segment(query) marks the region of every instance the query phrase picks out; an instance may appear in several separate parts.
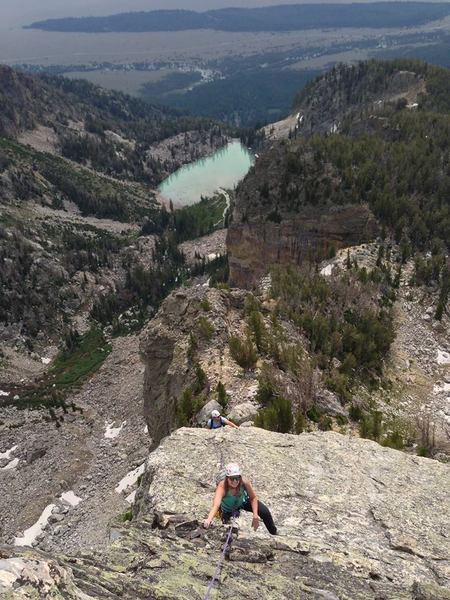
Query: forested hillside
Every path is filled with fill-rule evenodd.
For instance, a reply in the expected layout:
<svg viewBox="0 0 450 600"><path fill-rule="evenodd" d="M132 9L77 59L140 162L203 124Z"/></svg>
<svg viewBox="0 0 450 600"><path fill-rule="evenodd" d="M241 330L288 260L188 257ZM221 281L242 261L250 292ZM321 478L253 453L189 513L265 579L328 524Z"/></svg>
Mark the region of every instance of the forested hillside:
<svg viewBox="0 0 450 600"><path fill-rule="evenodd" d="M277 222L307 206L322 208L352 204L367 204L380 222L400 243L402 239L406 253L416 250L424 251L433 247L447 248L450 241L450 210L449 201L450 179L449 143L450 135L450 71L415 61L383 62L372 61L353 67L338 66L324 76L306 86L295 102L295 108L301 116L300 124L290 134L290 140L279 143L256 164L253 171L240 186L238 206L247 220L262 214L269 220Z"/></svg>
<svg viewBox="0 0 450 600"><path fill-rule="evenodd" d="M368 363L371 370L379 368L394 338L390 310L406 264L414 263L411 281L419 285L433 285L437 291L433 313L438 321L447 313L450 290L450 121L449 107L450 72L417 62L368 62L352 67L340 66L308 85L298 98L295 108L299 116L287 139L276 143L259 159L239 188L228 239L231 281L243 287L257 286L259 278L274 264L293 271L272 272L273 290L281 304L279 309L291 318L308 338L321 366L330 372L330 386L344 397L348 392L347 378L350 373L362 375ZM326 282L314 273L318 261L331 258L343 247L376 240L389 246L389 267L384 263L386 247L381 249L375 268L368 270L348 259L347 269L351 272L343 280ZM338 381L329 363L337 358L340 364ZM378 309L363 297L369 289L369 297L377 298ZM356 296L342 290L342 285L353 290L363 286Z"/></svg>
<svg viewBox="0 0 450 600"><path fill-rule="evenodd" d="M108 91L82 80L69 80L61 77L24 75L7 67L0 67L0 103L4 108L0 116L0 136L23 139L25 132L35 132L47 141L48 150L114 177L154 185L184 163L198 157L198 145L206 152L226 144L226 136L219 126L210 120L186 115L172 109L153 105L118 92ZM169 159L161 160L158 152L154 152L154 147L181 134L185 136L183 147L174 149ZM33 135L29 134L23 141L33 144Z"/></svg>
<svg viewBox="0 0 450 600"><path fill-rule="evenodd" d="M2 344L1 363L14 381L23 363L36 365L39 353L50 344L63 348L62 366L75 353L89 353L90 344L105 344L99 325L110 328L114 335L139 328L181 276L184 260L169 232L173 219L157 201L154 186L184 163L209 154L229 139L218 124L104 90L83 81L72 81L50 76L28 76L7 67L0 67L0 262L0 337ZM54 405L61 402L60 394L39 386L26 394L22 405ZM103 361L85 362L86 373ZM86 338L79 335L78 327L91 333Z"/></svg>

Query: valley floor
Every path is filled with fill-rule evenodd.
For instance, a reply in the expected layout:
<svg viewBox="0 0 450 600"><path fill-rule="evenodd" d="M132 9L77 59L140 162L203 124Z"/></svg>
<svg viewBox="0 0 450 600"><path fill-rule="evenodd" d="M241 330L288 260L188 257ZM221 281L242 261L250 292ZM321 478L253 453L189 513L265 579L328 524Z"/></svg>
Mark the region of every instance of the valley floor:
<svg viewBox="0 0 450 600"><path fill-rule="evenodd" d="M120 487L123 491L116 491L122 479L142 463L147 455L150 441L142 414L142 384L143 370L138 353L138 337L131 335L113 340L113 350L100 369L79 391L68 399L83 409L83 414L76 412L65 415L64 421L59 429L44 421L40 412L5 409L3 419L8 428L2 430L2 446L15 449L1 464L18 459L17 467L0 471L3 492L0 497L0 517L3 542L11 543L38 520L47 505L55 504L48 525L36 541L40 548L70 552L83 547L101 546L109 541L110 519L128 510L130 505L125 499L134 489L137 477L130 476ZM72 491L81 501L74 507L69 501L61 501L61 495Z"/></svg>

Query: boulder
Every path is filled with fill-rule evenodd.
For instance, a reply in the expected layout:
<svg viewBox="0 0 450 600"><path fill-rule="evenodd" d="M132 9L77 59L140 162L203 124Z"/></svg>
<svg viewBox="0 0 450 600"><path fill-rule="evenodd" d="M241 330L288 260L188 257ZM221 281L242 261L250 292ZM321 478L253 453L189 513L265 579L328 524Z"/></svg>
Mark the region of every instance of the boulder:
<svg viewBox="0 0 450 600"><path fill-rule="evenodd" d="M200 411L199 411L195 417L196 422L199 424L206 424L211 415L212 410L218 410L222 415L223 411L221 405L217 401L213 399L206 403Z"/></svg>
<svg viewBox="0 0 450 600"><path fill-rule="evenodd" d="M316 405L318 409L322 412L326 414L334 417L339 416L348 417L348 412L342 405L336 395L332 392L328 390L324 389L320 389L317 394L316 399Z"/></svg>
<svg viewBox="0 0 450 600"><path fill-rule="evenodd" d="M259 407L253 403L248 401L237 405L231 409L227 416L235 423L240 424L252 420L256 416Z"/></svg>
<svg viewBox="0 0 450 600"><path fill-rule="evenodd" d="M31 464L45 455L47 451L47 447L35 447L28 450L27 449L26 458L26 463Z"/></svg>

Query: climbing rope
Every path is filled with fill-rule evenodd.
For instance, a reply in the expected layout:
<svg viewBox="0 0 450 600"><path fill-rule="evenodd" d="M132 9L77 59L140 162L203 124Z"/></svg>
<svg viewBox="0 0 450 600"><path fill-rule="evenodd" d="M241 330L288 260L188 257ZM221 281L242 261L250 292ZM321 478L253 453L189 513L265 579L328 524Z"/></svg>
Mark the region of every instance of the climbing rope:
<svg viewBox="0 0 450 600"><path fill-rule="evenodd" d="M216 454L218 458L219 466L219 479L220 481L220 476L223 475L224 468L225 466L225 462L223 454L223 450L222 447L219 447L219 443L217 439L217 438L216 434L213 439L213 443L215 448ZM216 483L217 485L218 481L216 478Z"/></svg>
<svg viewBox="0 0 450 600"><path fill-rule="evenodd" d="M210 594L213 588L214 584L217 580L220 574L221 568L223 563L225 559L226 553L230 543L235 519L235 515L233 515L227 536L219 559L213 576L210 581L207 590L204 600L209 600Z"/></svg>
<svg viewBox="0 0 450 600"><path fill-rule="evenodd" d="M217 580L220 574L221 568L226 556L227 551L231 542L232 533L235 520L237 513L233 513L230 525L225 542L214 573L209 583L204 600L209 600L210 594L213 588L214 584ZM221 473L224 469L224 462L223 449L218 446L217 436L214 436L213 441L214 445L219 461L219 468Z"/></svg>

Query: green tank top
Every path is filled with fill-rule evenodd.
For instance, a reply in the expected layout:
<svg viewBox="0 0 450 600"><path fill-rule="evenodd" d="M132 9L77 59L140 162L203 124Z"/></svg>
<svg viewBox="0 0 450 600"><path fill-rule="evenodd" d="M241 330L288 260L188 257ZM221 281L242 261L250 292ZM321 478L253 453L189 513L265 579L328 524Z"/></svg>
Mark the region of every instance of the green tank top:
<svg viewBox="0 0 450 600"><path fill-rule="evenodd" d="M240 509L247 500L248 498L248 494L243 484L241 484L238 494L235 496L231 495L229 491L226 494L222 499L220 507L222 512L227 513L232 513Z"/></svg>

